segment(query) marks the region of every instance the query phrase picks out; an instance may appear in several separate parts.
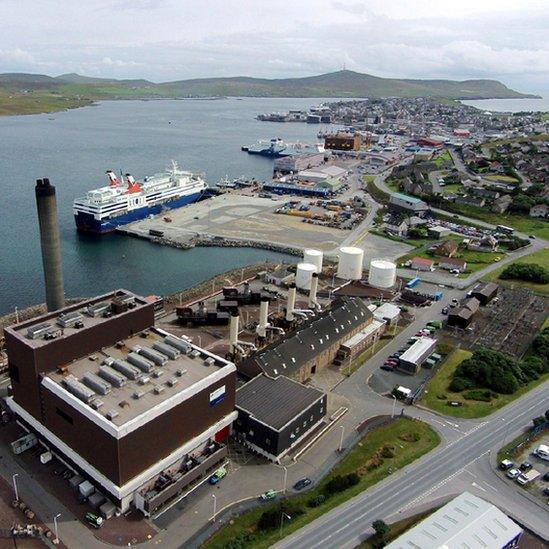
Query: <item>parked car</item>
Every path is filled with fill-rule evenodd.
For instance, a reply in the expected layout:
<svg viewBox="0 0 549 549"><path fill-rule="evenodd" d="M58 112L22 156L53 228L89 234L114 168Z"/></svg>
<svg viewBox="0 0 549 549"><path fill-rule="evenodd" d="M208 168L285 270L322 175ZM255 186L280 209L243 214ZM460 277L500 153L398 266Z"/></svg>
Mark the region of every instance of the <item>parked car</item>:
<svg viewBox="0 0 549 549"><path fill-rule="evenodd" d="M500 462L499 467L500 469L505 471L511 469L514 465L515 464L511 461L507 459L504 459L504 460Z"/></svg>
<svg viewBox="0 0 549 549"><path fill-rule="evenodd" d="M443 307L441 312L445 315L448 314L449 310L448 307Z"/></svg>
<svg viewBox="0 0 549 549"><path fill-rule="evenodd" d="M277 494L275 490L271 489L260 495L260 499L263 501L267 501L275 499Z"/></svg>
<svg viewBox="0 0 549 549"><path fill-rule="evenodd" d="M453 298L452 300L452 304L453 303L457 305L459 302L459 300L455 298Z"/></svg>
<svg viewBox="0 0 549 549"><path fill-rule="evenodd" d="M312 483L311 479L307 477L306 477L297 481L293 486L295 490L301 490L308 486Z"/></svg>
<svg viewBox="0 0 549 549"><path fill-rule="evenodd" d="M520 476L521 472L519 469L513 468L508 471L507 470L506 476L509 478L514 480Z"/></svg>
<svg viewBox="0 0 549 549"><path fill-rule="evenodd" d="M533 467L533 465L529 462L522 462L520 466L520 470L523 472L527 472L531 470Z"/></svg>
<svg viewBox="0 0 549 549"><path fill-rule="evenodd" d="M546 496L549 496L549 488L544 488L543 490L543 494Z"/></svg>
<svg viewBox="0 0 549 549"><path fill-rule="evenodd" d="M104 521L102 517L95 514L91 512L87 512L85 516L85 520L93 527L97 529L101 528L101 525L102 527Z"/></svg>
<svg viewBox="0 0 549 549"><path fill-rule="evenodd" d="M209 479L209 483L213 485L214 485L220 482L220 480L224 478L227 474L227 472L226 468L222 467L221 467L214 472Z"/></svg>
<svg viewBox="0 0 549 549"><path fill-rule="evenodd" d="M380 368L383 370L388 371L392 371L396 368L393 365L384 363Z"/></svg>
<svg viewBox="0 0 549 549"><path fill-rule="evenodd" d="M549 481L549 472L546 472L543 476L543 480L545 481Z"/></svg>

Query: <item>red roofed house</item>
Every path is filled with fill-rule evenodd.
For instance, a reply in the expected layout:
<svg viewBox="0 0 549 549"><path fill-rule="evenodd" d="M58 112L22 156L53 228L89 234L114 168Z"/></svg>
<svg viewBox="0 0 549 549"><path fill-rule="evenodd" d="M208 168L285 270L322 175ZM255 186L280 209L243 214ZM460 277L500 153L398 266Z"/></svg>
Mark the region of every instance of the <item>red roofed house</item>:
<svg viewBox="0 0 549 549"><path fill-rule="evenodd" d="M420 257L414 257L411 262L411 269L415 270L424 271L430 271L434 270L434 261L432 260Z"/></svg>

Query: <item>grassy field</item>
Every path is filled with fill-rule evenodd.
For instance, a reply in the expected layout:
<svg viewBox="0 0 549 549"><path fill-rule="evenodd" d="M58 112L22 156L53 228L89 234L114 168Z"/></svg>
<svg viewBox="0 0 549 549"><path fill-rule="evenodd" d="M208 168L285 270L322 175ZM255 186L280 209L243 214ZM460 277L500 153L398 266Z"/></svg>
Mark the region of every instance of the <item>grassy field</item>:
<svg viewBox="0 0 549 549"><path fill-rule="evenodd" d="M390 529L388 534L384 536L384 543L390 543L432 514L438 509L434 508L422 513L417 514L394 523L388 525ZM357 549L374 549L379 541L373 536L366 540L359 545Z"/></svg>
<svg viewBox="0 0 549 549"><path fill-rule="evenodd" d="M519 182L515 177L513 177L503 174L499 175L495 174L491 175L487 175L483 176L483 178L490 181L507 183L511 184L515 184Z"/></svg>
<svg viewBox="0 0 549 549"><path fill-rule="evenodd" d="M290 499L292 505L302 507L305 513L283 523L282 536L288 535L378 482L390 474L414 461L440 444L440 436L425 423L407 418L400 418L390 424L375 429L366 435L318 486L306 493L301 494ZM260 532L256 526L260 517L265 510L278 506L278 502L273 502L236 517L216 533L202 547L206 549L224 549L230 541L241 540L245 535L249 538L238 547L268 548L280 539L278 528ZM354 472L360 474L360 483L344 491L333 495L318 507L308 507L306 503L314 497L324 493L324 488L328 481L338 475L345 475ZM394 458L382 458L378 466L374 468L368 467L372 460L377 458L382 448L388 446L394 447ZM415 433L417 440L413 441L411 434Z"/></svg>
<svg viewBox="0 0 549 549"><path fill-rule="evenodd" d="M505 285L518 285L526 287L538 293L545 295L549 295L549 284L539 284L531 282L510 279L508 280L502 280L498 277L508 265L506 265L487 274L483 279L486 280L492 280ZM532 254L519 258L511 264L520 263L531 263L539 265L549 270L549 249L542 249Z"/></svg>
<svg viewBox="0 0 549 549"><path fill-rule="evenodd" d="M0 89L0 116L31 114L56 112L81 107L93 104L92 100L72 96L68 97L63 96L57 93L46 91L37 91L25 94L20 92L9 93Z"/></svg>
<svg viewBox="0 0 549 549"><path fill-rule="evenodd" d="M453 165L453 161L449 151L446 150L440 155L433 160L431 161L440 169L446 167L452 167Z"/></svg>
<svg viewBox="0 0 549 549"><path fill-rule="evenodd" d="M496 214L486 209L469 206L453 203L444 204L444 209L456 213L473 218L475 218L494 225L500 224L509 226L528 235L532 234L540 238L549 239L549 221L526 217L508 214Z"/></svg>
<svg viewBox="0 0 549 549"><path fill-rule="evenodd" d="M443 187L442 188L441 186L443 195L457 194L459 192L463 189L463 185L460 183L451 183L453 184L448 184Z"/></svg>
<svg viewBox="0 0 549 549"><path fill-rule="evenodd" d="M420 402L428 408L446 415L461 418L475 418L487 416L512 401L521 396L536 386L549 379L549 374L542 375L538 380L533 381L522 387L514 394L506 395L501 394L490 402L475 401L465 399L461 393L455 393L449 390L448 387L453 378L453 374L460 363L472 356L471 352L457 348L449 356L429 382ZM448 401L462 402L462 406L453 407L448 405Z"/></svg>

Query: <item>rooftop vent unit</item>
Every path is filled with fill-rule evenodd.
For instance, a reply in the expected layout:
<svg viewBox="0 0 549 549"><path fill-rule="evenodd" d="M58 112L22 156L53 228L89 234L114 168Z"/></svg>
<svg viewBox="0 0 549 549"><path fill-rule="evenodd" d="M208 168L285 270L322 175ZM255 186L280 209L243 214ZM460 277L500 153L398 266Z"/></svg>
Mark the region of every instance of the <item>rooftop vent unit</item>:
<svg viewBox="0 0 549 549"><path fill-rule="evenodd" d="M154 372L153 375L154 378L158 378L162 376L165 373L161 370L158 370Z"/></svg>
<svg viewBox="0 0 549 549"><path fill-rule="evenodd" d="M115 347L118 349L121 349L125 347L125 346L124 342L120 341L115 343Z"/></svg>
<svg viewBox="0 0 549 549"><path fill-rule="evenodd" d="M130 364L132 364L144 372L147 373L151 372L154 367L154 364L145 358L144 358L135 352L128 353L127 359Z"/></svg>
<svg viewBox="0 0 549 549"><path fill-rule="evenodd" d="M187 373L187 369L183 368L176 370L176 375L180 377L181 377Z"/></svg>
<svg viewBox="0 0 549 549"><path fill-rule="evenodd" d="M89 305L86 309L86 313L91 317L99 317L103 315L106 311L110 310L110 304L107 302L100 302L95 304Z"/></svg>
<svg viewBox="0 0 549 549"><path fill-rule="evenodd" d="M207 357L204 362L206 366L211 366L215 364L215 359L212 357Z"/></svg>
<svg viewBox="0 0 549 549"><path fill-rule="evenodd" d="M95 361L97 360L97 356L95 355L91 355L87 358L91 361Z"/></svg>
<svg viewBox="0 0 549 549"><path fill-rule="evenodd" d="M114 386L119 388L125 385L127 379L109 366L101 365L99 369L98 375L110 383Z"/></svg>
<svg viewBox="0 0 549 549"><path fill-rule="evenodd" d="M144 376L140 378L138 382L141 385L145 385L150 382L150 377L146 376Z"/></svg>
<svg viewBox="0 0 549 549"><path fill-rule="evenodd" d="M128 362L124 360L120 359L114 359L110 358L105 359L104 363L131 380L137 380L141 375L141 370Z"/></svg>
<svg viewBox="0 0 549 549"><path fill-rule="evenodd" d="M45 336L47 334L52 332L56 330L56 328L52 324L46 323L41 324L29 327L27 331L27 337L30 339L38 339Z"/></svg>
<svg viewBox="0 0 549 549"><path fill-rule="evenodd" d="M133 398L137 400L141 398L145 395L145 392L143 391L135 391L132 395Z"/></svg>
<svg viewBox="0 0 549 549"><path fill-rule="evenodd" d="M164 338L164 343L176 349L185 354L189 353L191 349L191 345L186 341L176 337L172 335L169 335Z"/></svg>
<svg viewBox="0 0 549 549"><path fill-rule="evenodd" d="M197 350L193 350L190 354L190 355L192 358L196 358L199 357L201 353Z"/></svg>
<svg viewBox="0 0 549 549"><path fill-rule="evenodd" d="M103 401L100 400L96 398L90 404L90 405L94 410L98 410L100 408L104 405Z"/></svg>
<svg viewBox="0 0 549 549"><path fill-rule="evenodd" d="M79 399L87 404L89 404L94 397L95 396L95 392L87 387L82 383L74 376L69 374L62 382L68 391Z"/></svg>
<svg viewBox="0 0 549 549"><path fill-rule="evenodd" d="M115 410L109 410L106 414L106 418L112 421L113 420L117 417L119 416L119 412Z"/></svg>
<svg viewBox="0 0 549 549"><path fill-rule="evenodd" d="M171 378L167 381L167 385L170 387L174 387L177 384L179 380L176 378Z"/></svg>
<svg viewBox="0 0 549 549"><path fill-rule="evenodd" d="M81 313L75 311L59 315L57 319L57 324L63 328L76 327L83 327L83 317Z"/></svg>
<svg viewBox="0 0 549 549"><path fill-rule="evenodd" d="M140 334L139 334L141 338L147 338L149 334L147 330L142 331Z"/></svg>
<svg viewBox="0 0 549 549"><path fill-rule="evenodd" d="M156 385L153 390L156 395L160 394L165 391L164 387L160 386L161 385Z"/></svg>
<svg viewBox="0 0 549 549"><path fill-rule="evenodd" d="M170 359L174 360L178 358L181 354L179 350L165 343L156 341L153 345L153 349L161 353L166 356Z"/></svg>
<svg viewBox="0 0 549 549"><path fill-rule="evenodd" d="M153 362L159 366L163 366L168 360L167 356L151 348L147 347L143 347L136 346L132 350L142 356Z"/></svg>
<svg viewBox="0 0 549 549"><path fill-rule="evenodd" d="M90 372L86 372L82 377L82 381L85 385L99 394L106 395L111 391L111 385L106 381L95 374Z"/></svg>

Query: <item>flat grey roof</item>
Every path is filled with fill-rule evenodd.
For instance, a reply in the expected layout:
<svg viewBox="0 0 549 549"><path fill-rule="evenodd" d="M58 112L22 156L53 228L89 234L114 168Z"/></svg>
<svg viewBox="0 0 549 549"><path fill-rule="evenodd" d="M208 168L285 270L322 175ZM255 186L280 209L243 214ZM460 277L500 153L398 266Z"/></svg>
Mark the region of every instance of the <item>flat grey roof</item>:
<svg viewBox="0 0 549 549"><path fill-rule="evenodd" d="M284 376L272 378L261 373L236 391L236 408L246 411L252 417L278 431L325 395L320 390L305 386Z"/></svg>
<svg viewBox="0 0 549 549"><path fill-rule="evenodd" d="M150 328L112 346L104 348L64 366L64 372L58 371L48 373L46 377L65 392L72 394L65 385L68 376L72 375L94 393L89 404L80 399L75 403L79 407L93 409L94 401L98 400L103 404L95 411L105 417L112 409L118 414L110 420L115 426L121 426L170 398L196 384L221 368L231 363L196 346L188 343L191 353L187 354L183 352L175 358L165 357L164 365L153 364L149 373L138 369L137 379L131 379L112 366L112 368L123 378L124 384L120 387L99 375L100 368L105 366L109 358L127 361L132 349L141 348L153 349L154 343L165 343L166 334L155 328ZM89 386L83 379L88 372L102 378L108 387L108 394L103 394ZM168 337L178 340L185 344L184 340L168 334Z"/></svg>
<svg viewBox="0 0 549 549"><path fill-rule="evenodd" d="M389 549L408 549L469 548L500 549L521 534L522 530L518 525L495 506L472 494L464 492L414 527L386 546Z"/></svg>
<svg viewBox="0 0 549 549"><path fill-rule="evenodd" d="M436 340L426 337L420 337L414 344L401 355L400 360L416 364L426 351L432 349L436 346Z"/></svg>

